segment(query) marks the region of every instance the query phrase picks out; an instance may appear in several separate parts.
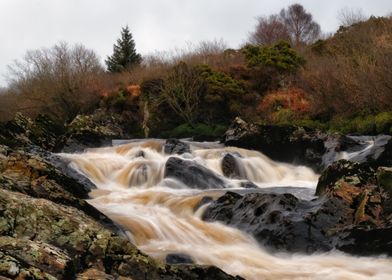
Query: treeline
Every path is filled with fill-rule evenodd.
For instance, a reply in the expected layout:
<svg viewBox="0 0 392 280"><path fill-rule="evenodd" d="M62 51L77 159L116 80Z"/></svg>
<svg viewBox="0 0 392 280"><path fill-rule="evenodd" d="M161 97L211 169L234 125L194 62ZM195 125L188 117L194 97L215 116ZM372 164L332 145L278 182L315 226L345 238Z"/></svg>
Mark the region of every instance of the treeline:
<svg viewBox="0 0 392 280"><path fill-rule="evenodd" d="M344 10L339 14L342 25L336 33L328 36L323 34L311 15L300 4L294 4L277 14L259 18L254 31L250 33L249 43L238 50L230 49L221 41L203 42L186 51L175 54L162 54L142 58L136 51L136 47L128 27L122 29L120 38L114 46L113 54L107 58L105 70L94 52L80 45L70 46L65 43L60 43L49 49L29 51L23 60L10 66L10 84L0 95L0 116L2 120L12 118L15 112L20 111L32 117L43 113L60 122L70 123L77 114L91 114L98 108L117 113L132 122L135 135L168 137L166 136L219 135L236 115L252 122L280 124L296 124L351 133L391 133L392 111L392 19L388 17L373 17L366 19L360 11Z"/></svg>

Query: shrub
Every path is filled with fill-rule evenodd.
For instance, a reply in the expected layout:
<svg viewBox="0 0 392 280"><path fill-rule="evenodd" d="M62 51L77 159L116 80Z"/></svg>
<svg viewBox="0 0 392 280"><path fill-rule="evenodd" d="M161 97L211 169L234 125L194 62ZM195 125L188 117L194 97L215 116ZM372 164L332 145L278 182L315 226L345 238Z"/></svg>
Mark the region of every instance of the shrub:
<svg viewBox="0 0 392 280"><path fill-rule="evenodd" d="M250 67L272 67L281 72L293 72L299 68L305 62L303 58L299 55L291 48L290 44L284 41L282 41L272 46L268 46L262 47L258 46L250 45L245 46L243 50L249 68Z"/></svg>

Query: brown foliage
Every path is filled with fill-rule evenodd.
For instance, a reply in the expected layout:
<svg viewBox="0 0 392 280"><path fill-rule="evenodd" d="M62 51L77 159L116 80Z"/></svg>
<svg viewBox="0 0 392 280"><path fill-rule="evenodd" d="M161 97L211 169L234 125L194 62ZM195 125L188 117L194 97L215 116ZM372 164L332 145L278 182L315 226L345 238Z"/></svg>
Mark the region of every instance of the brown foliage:
<svg viewBox="0 0 392 280"><path fill-rule="evenodd" d="M295 87L291 87L286 89L281 89L269 92L262 100L257 109L258 113L263 115L268 116L278 111L283 109L287 109L294 113L298 115L306 113L310 111L311 104L306 93L299 88Z"/></svg>
<svg viewBox="0 0 392 280"><path fill-rule="evenodd" d="M341 29L336 35L326 41L317 53L312 52L307 55L307 63L300 76L300 82L307 91L312 93L315 106L315 113L331 117L336 114L349 116L361 112L369 114L391 110L392 98L392 50L392 20L384 18L373 18L366 22L356 24L348 28Z"/></svg>
<svg viewBox="0 0 392 280"><path fill-rule="evenodd" d="M271 15L268 17L259 17L257 25L254 32L251 34L249 39L252 44L261 45L269 45L277 42L281 40L287 41L296 46L312 43L320 37L321 34L320 25L313 20L313 16L309 13L307 13L303 6L299 4L293 4L286 9L282 9L279 14Z"/></svg>
<svg viewBox="0 0 392 280"><path fill-rule="evenodd" d="M62 42L49 49L44 49L28 51L22 61L16 61L13 65L9 67L9 78L11 82L9 87L9 91L16 96L17 101L14 109L23 112L28 115L34 116L39 113L43 112L51 115L61 120L70 120L79 113L89 109L90 106L98 101L101 88L101 75L103 75L102 69L98 58L94 52L81 45L77 45L70 47L65 43Z"/></svg>

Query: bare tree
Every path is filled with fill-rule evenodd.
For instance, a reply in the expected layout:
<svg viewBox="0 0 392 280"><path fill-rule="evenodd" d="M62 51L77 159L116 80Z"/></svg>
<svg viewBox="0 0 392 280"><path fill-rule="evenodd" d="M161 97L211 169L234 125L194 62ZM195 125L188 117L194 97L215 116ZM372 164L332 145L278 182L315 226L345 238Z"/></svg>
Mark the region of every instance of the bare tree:
<svg viewBox="0 0 392 280"><path fill-rule="evenodd" d="M280 40L290 41L290 36L287 27L278 15L271 15L268 17L259 17L257 25L255 31L251 34L249 39L252 44L261 45L269 45L274 43Z"/></svg>
<svg viewBox="0 0 392 280"><path fill-rule="evenodd" d="M341 9L338 13L338 19L341 26L347 27L359 22L365 21L367 18L364 14L362 10L363 9L357 8L359 9L349 8L348 7Z"/></svg>
<svg viewBox="0 0 392 280"><path fill-rule="evenodd" d="M162 94L166 101L174 112L181 118L193 127L199 113L199 106L201 98L205 90L205 85L204 81L200 76L197 70L183 62L175 66L172 72L166 78Z"/></svg>
<svg viewBox="0 0 392 280"><path fill-rule="evenodd" d="M68 120L73 118L84 106L88 106L94 96L97 92L95 84L98 79L97 77L103 70L98 58L94 51L87 49L81 45L77 45L70 47L66 43L62 42L49 49L44 49L28 51L22 61L15 61L14 64L9 66L8 79L10 83L9 87L11 91L20 96L23 101L19 105L19 110L34 110L51 114L56 117Z"/></svg>
<svg viewBox="0 0 392 280"><path fill-rule="evenodd" d="M299 4L294 4L285 9L281 9L280 16L286 27L290 35L291 40L292 44L298 46L298 45L311 43L318 39L320 35L320 25L313 20L313 16L309 13L307 13L303 6Z"/></svg>

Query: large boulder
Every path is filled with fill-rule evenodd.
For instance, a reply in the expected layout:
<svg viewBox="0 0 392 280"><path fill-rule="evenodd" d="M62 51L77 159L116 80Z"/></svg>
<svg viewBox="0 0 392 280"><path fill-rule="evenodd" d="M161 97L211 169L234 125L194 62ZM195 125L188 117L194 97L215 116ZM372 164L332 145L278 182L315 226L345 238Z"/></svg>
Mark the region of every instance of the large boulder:
<svg viewBox="0 0 392 280"><path fill-rule="evenodd" d="M363 185L369 182L375 184L375 175L374 171L368 164L360 163L355 163L350 161L344 160L340 160L333 163L320 175L316 189L316 195L322 195L329 189L336 187L338 183L345 182L357 186Z"/></svg>
<svg viewBox="0 0 392 280"><path fill-rule="evenodd" d="M221 161L221 166L223 174L225 177L237 179L246 179L246 176L245 171L239 160L240 155L238 154L232 153L228 153L223 156L223 157Z"/></svg>
<svg viewBox="0 0 392 280"><path fill-rule="evenodd" d="M190 145L180 140L172 138L168 139L167 139L164 146L164 152L171 155L174 154L179 154L190 153Z"/></svg>
<svg viewBox="0 0 392 280"><path fill-rule="evenodd" d="M64 126L55 122L48 116L44 115L40 115L33 120L17 112L14 119L4 123L0 123L0 144L6 145L12 147L22 147L28 145L36 145L50 151L58 148L61 144L58 139L63 134L65 129Z"/></svg>
<svg viewBox="0 0 392 280"><path fill-rule="evenodd" d="M325 135L316 130L288 125L281 126L275 125L259 125L249 124L237 117L225 134L223 141L226 146L232 146L261 151L263 153L274 160L299 164L304 164L316 169L321 169L322 157L326 150L324 145Z"/></svg>
<svg viewBox="0 0 392 280"><path fill-rule="evenodd" d="M128 277L132 279L235 279L219 269L211 267L189 266L178 266L174 267L160 263L143 254L131 243L124 237L118 236L82 212L72 207L59 205L44 199L37 199L21 194L0 189L0 259L3 263L0 267L0 277L10 277L18 279L74 279L77 272L82 277L95 271L95 275L110 275L115 278L122 277Z"/></svg>
<svg viewBox="0 0 392 280"><path fill-rule="evenodd" d="M99 109L89 115L77 115L68 126L66 134L62 137L64 145L61 150L64 152L78 152L90 147L110 146L112 139L118 139L131 138L131 134L126 122L120 114L107 111L103 109Z"/></svg>
<svg viewBox="0 0 392 280"><path fill-rule="evenodd" d="M170 157L167 161L165 165L164 178L173 178L180 181L187 186L191 188L202 189L218 189L226 187L226 182L218 175L207 168L199 164L194 161L188 160L184 160L180 158L176 157Z"/></svg>
<svg viewBox="0 0 392 280"><path fill-rule="evenodd" d="M379 254L385 254L392 255L392 245L389 234L392 227L392 203L388 192L389 176L389 168L381 168L378 172L378 182L380 186L377 185L376 172L368 165L341 160L333 164L322 173L317 188L318 197L311 200L299 199L290 194L252 193L241 194L229 192L210 204L204 214L203 218L208 221L219 221L229 225L234 226L251 234L263 245L273 249L295 252L303 252L310 253L318 251L327 251L336 248L346 252L364 255Z"/></svg>

